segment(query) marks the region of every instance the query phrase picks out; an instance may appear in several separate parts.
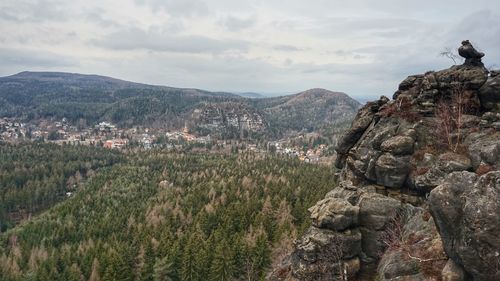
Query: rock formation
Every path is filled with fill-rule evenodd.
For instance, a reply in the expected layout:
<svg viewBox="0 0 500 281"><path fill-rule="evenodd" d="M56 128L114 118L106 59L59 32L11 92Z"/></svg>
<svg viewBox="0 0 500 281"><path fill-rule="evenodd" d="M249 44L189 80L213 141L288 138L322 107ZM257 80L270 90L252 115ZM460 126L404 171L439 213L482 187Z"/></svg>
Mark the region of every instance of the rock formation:
<svg viewBox="0 0 500 281"><path fill-rule="evenodd" d="M447 254L454 262L462 266L476 280L500 280L500 178L500 171L496 170L480 176L476 173L466 171L450 173L444 182L432 191L429 200L430 209L435 219Z"/></svg>
<svg viewBox="0 0 500 281"><path fill-rule="evenodd" d="M467 59L464 64L439 71L410 76L402 81L392 100L382 96L378 101L368 103L360 109L350 128L343 136L336 149L338 155L335 165L339 171L337 186L314 206L310 208L312 227L296 242L294 252L268 278L272 280L372 280L377 276L378 280L500 280L500 129L500 89L497 82L500 77L497 72L488 73L480 59L485 55L476 51L468 41L464 41L458 52Z"/></svg>
<svg viewBox="0 0 500 281"><path fill-rule="evenodd" d="M484 57L484 53L480 52L477 51L472 45L469 40L464 40L463 42L462 40L462 45L458 50L459 55L465 58L465 62L464 63L465 65L476 66L483 66L483 63L481 62L481 58Z"/></svg>

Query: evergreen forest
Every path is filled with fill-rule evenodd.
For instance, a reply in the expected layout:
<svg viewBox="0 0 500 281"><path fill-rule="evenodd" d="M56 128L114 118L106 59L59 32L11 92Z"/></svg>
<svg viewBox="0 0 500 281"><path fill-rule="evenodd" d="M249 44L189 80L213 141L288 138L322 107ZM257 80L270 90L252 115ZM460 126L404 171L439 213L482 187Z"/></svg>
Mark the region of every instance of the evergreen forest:
<svg viewBox="0 0 500 281"><path fill-rule="evenodd" d="M32 143L14 146L9 144L0 144L0 193L2 229L0 236L0 280L188 280L263 280L271 266L292 249L293 241L305 231L310 224L307 209L326 194L334 184L334 169L280 156L245 153L222 155L170 152L154 149L143 151L122 151L80 146L62 146Z"/></svg>

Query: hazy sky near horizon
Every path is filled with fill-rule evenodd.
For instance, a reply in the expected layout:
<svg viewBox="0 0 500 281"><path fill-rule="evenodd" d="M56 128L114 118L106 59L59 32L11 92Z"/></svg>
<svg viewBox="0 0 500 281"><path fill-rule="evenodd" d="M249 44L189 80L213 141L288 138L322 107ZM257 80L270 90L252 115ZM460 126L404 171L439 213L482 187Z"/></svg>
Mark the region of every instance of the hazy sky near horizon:
<svg viewBox="0 0 500 281"><path fill-rule="evenodd" d="M247 91L273 93L293 93L310 88L320 87L344 92L358 98L367 97L372 98L382 95L392 96L399 82L409 75L449 67L453 62L438 55L445 48L457 48L463 39L470 39L478 48L486 53L485 65L500 68L500 0L452 1L352 0L348 1L326 0L237 0L72 0L1 0L0 8L0 76L10 75L24 70L41 71L59 71L106 75L131 81L180 87L191 87L217 91Z"/></svg>

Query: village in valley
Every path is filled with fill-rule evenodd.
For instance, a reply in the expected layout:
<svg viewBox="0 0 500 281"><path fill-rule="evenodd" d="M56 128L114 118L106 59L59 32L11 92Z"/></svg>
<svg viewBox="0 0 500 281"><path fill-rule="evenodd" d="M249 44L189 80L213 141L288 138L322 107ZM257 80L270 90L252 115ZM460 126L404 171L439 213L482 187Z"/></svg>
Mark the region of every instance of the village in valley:
<svg viewBox="0 0 500 281"><path fill-rule="evenodd" d="M27 142L47 142L62 145L81 145L98 146L110 149L138 148L142 149L161 148L173 150L185 150L226 153L232 153L251 152L263 154L271 153L291 157L295 157L302 161L310 163L322 163L329 164L332 160L332 146L324 144L305 145L296 139L311 138L315 133L302 134L297 137L270 141L256 141L249 139L219 139L209 135L203 136L198 136L192 133L186 126L180 130L169 130L153 128L136 127L130 128L121 128L109 122L101 122L92 126L79 127L72 124L65 118L56 121L42 120L35 122L25 123L18 119L5 117L0 119L0 142L16 143Z"/></svg>

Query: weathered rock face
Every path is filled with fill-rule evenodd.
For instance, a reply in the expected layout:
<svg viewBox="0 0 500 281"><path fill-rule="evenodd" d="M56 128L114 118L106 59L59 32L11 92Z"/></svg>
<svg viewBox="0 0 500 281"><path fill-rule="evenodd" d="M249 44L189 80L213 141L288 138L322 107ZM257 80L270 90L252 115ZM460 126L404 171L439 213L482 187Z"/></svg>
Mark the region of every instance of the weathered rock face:
<svg viewBox="0 0 500 281"><path fill-rule="evenodd" d="M410 171L410 162L409 164L410 157L399 157L394 155L390 153L385 153L379 157L375 165L375 171L377 180L377 184L397 188L402 187L403 183L405 182L406 178Z"/></svg>
<svg viewBox="0 0 500 281"><path fill-rule="evenodd" d="M472 169L471 160L467 156L455 153L448 152L450 153L445 153L439 156L438 159L430 169L425 173L421 175L415 177L414 184L417 189L422 190L426 192L430 192L434 188L443 182L446 176L450 173L456 171L463 171Z"/></svg>
<svg viewBox="0 0 500 281"><path fill-rule="evenodd" d="M242 103L230 102L223 103L214 103L212 104L208 103L193 111L191 119L195 120L198 127L213 133L223 133L229 130L234 130L241 131L245 130L249 132L258 132L263 131L266 127L262 113L261 113Z"/></svg>
<svg viewBox="0 0 500 281"><path fill-rule="evenodd" d="M313 225L300 240L296 241L296 249L291 258L292 275L300 280L340 280L344 277L354 277L359 272L361 264L375 260L381 255L385 246L382 240L384 227L395 217L401 207L401 202L392 198L376 193L376 188L357 189L353 192L337 190L328 194L326 198L320 201L313 207L309 209L313 220Z"/></svg>
<svg viewBox="0 0 500 281"><path fill-rule="evenodd" d="M311 218L313 221L313 225L319 228L331 229L338 231L342 231L355 225L357 225L359 209L359 206L354 206L345 199L343 198L327 198L320 201L314 206L309 209L311 213Z"/></svg>
<svg viewBox="0 0 500 281"><path fill-rule="evenodd" d="M360 139L367 128L373 121L375 117L375 113L379 110L381 106L385 104L389 100L385 97L381 97L381 99L375 102L369 102L359 110L352 124L350 129L343 135L336 148L338 155L336 165L340 169L344 164L345 157L347 153L356 143Z"/></svg>
<svg viewBox="0 0 500 281"><path fill-rule="evenodd" d="M429 202L431 212L440 231L446 252L453 261L463 266L467 272L473 276L475 280L500 280L500 171L493 171L479 177L477 174L469 172L455 172L449 175L443 183L431 192Z"/></svg>
<svg viewBox="0 0 500 281"><path fill-rule="evenodd" d="M472 162L473 169L476 170L482 165L488 165L496 169L500 168L500 133L497 129L495 132L488 132L483 131L469 134L465 140L464 143L467 147L468 152Z"/></svg>
<svg viewBox="0 0 500 281"><path fill-rule="evenodd" d="M394 155L409 155L413 153L413 149L415 141L412 137L408 136L396 136L388 139L384 141L381 145L381 149L382 151L391 153Z"/></svg>
<svg viewBox="0 0 500 281"><path fill-rule="evenodd" d="M296 244L296 251L292 258L292 272L295 277L301 280L337 280L344 268L348 263L356 263L359 265L359 258L357 257L361 251L361 232L354 230L347 230L343 232L339 232L323 229L313 228L309 229L306 233ZM354 276L359 269L359 266L354 266L348 274Z"/></svg>
<svg viewBox="0 0 500 281"><path fill-rule="evenodd" d="M378 266L378 270L379 279L383 281L396 280L428 280L432 277L441 274L447 259L443 249L442 242L433 220L425 209L409 205L405 205L402 209L398 217L392 223L384 239L389 246L381 258Z"/></svg>
<svg viewBox="0 0 500 281"><path fill-rule="evenodd" d="M454 66L445 70L434 72L429 72L423 75L409 77L400 84L399 89L392 97L397 101L399 105L405 109L409 109L420 114L429 116L434 114L438 102L442 100L446 101L450 99L454 93L460 92L471 108L475 109L479 107L480 103L477 91L484 85L488 78L488 71L483 67L477 67L464 65Z"/></svg>
<svg viewBox="0 0 500 281"><path fill-rule="evenodd" d="M410 76L401 83L391 102L384 98L366 105L359 111L351 127L338 144L336 166L339 170L337 187L327 194L325 198L309 209L313 223L304 236L297 241L295 250L290 257L290 276L299 280L373 280L375 275L381 280L499 280L500 218L499 178L500 156L500 114L494 110L498 105L497 97L500 93L488 77L488 71L482 66L481 55L466 45L461 51L468 63L440 71ZM486 99L480 96L489 91Z"/></svg>
<svg viewBox="0 0 500 281"><path fill-rule="evenodd" d="M486 110L495 112L500 113L500 71L494 71L490 73L490 76L484 85L480 89L479 94L479 98L481 102L482 107Z"/></svg>
<svg viewBox="0 0 500 281"><path fill-rule="evenodd" d="M401 202L397 200L380 194L372 193L366 193L361 196L359 201L360 211L360 230L363 236L362 245L363 253L362 260L366 263L372 263L381 256L386 246L383 240L385 234L384 229L397 215L401 208Z"/></svg>

